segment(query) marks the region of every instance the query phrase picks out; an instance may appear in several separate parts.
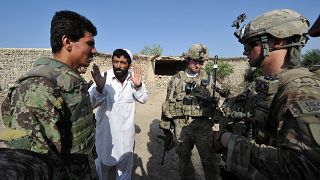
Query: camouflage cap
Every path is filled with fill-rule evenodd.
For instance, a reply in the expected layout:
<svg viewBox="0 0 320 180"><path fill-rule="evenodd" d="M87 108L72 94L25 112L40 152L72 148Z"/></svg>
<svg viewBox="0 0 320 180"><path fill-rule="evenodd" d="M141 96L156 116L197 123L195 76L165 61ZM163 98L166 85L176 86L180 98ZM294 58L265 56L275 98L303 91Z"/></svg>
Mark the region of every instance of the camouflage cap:
<svg viewBox="0 0 320 180"><path fill-rule="evenodd" d="M204 60L202 61L208 60L209 56L208 48L205 45L201 44L193 44L191 48L189 48L187 52L184 55L185 58L187 59L200 60Z"/></svg>
<svg viewBox="0 0 320 180"><path fill-rule="evenodd" d="M320 36L320 14L319 16L312 26L309 30L308 32L310 36L315 37L316 37Z"/></svg>
<svg viewBox="0 0 320 180"><path fill-rule="evenodd" d="M244 42L254 37L263 35L268 34L277 38L286 38L291 37L295 35L299 35L301 36L307 33L309 25L309 21L303 16L297 12L293 10L289 9L276 9L278 10L273 10L265 13L259 16L253 20L247 25L245 27L243 35L241 37L241 41Z"/></svg>

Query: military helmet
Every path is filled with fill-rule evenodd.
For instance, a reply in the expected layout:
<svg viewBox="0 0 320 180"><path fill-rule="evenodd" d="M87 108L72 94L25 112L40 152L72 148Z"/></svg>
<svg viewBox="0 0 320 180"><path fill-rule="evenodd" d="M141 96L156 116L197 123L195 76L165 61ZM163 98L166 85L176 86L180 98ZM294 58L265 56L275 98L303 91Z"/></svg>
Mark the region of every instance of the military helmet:
<svg viewBox="0 0 320 180"><path fill-rule="evenodd" d="M304 17L300 14L292 10L288 9L278 9L271 11L267 12L259 16L253 20L247 25L244 28L241 35L239 41L242 43L254 37L265 35L270 35L274 37L283 39L291 37L298 35L302 36L308 33L309 21Z"/></svg>
<svg viewBox="0 0 320 180"><path fill-rule="evenodd" d="M201 44L194 44L190 47L192 48L189 48L187 52L182 55L186 58L185 59L201 60L203 61L208 60L209 56L208 48L205 45Z"/></svg>

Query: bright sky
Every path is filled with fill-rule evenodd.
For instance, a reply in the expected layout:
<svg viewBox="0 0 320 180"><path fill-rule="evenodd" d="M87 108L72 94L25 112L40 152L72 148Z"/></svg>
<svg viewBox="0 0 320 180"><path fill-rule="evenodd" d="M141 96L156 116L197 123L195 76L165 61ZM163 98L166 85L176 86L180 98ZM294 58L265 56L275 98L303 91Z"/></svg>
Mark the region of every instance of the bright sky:
<svg viewBox="0 0 320 180"><path fill-rule="evenodd" d="M61 10L73 10L85 16L93 22L97 28L99 34L95 37L96 43L96 47L99 52L110 53L117 48L125 48L129 49L136 55L146 45L160 44L163 49L163 55L175 55L179 56L189 48L191 44L200 42L208 46L210 56L218 55L220 57L237 57L242 56L243 48L242 46L233 35L234 30L231 26L233 20L241 13L246 13L248 18L245 22L247 23L255 17L268 10L283 8L290 8L295 10L307 17L312 25L319 15L320 0L203 0L30 0L26 1L16 0L6 0L1 2L0 9L1 24L0 29L0 48L50 48L50 21L55 12ZM320 38L311 38L308 43L303 52L310 49L320 48Z"/></svg>

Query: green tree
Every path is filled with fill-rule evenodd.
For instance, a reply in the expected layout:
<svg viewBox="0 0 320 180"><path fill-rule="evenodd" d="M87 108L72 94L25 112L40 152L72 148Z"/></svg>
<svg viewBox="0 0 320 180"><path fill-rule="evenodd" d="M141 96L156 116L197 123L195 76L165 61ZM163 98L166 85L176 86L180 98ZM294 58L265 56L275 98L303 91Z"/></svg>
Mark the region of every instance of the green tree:
<svg viewBox="0 0 320 180"><path fill-rule="evenodd" d="M218 79L222 80L232 74L234 69L233 70L233 66L225 62L221 61L219 62L218 63L218 74L217 72ZM210 62L207 62L204 69L208 72L213 75L214 73L214 66L213 62L209 61Z"/></svg>
<svg viewBox="0 0 320 180"><path fill-rule="evenodd" d="M260 68L255 68L249 67L251 68L246 69L244 76L244 81L247 82L252 82L257 78L263 75L262 74L262 73Z"/></svg>
<svg viewBox="0 0 320 180"><path fill-rule="evenodd" d="M160 46L159 44L154 44L150 46L150 45L143 46L145 47L140 51L140 54L152 56L161 55L163 50Z"/></svg>
<svg viewBox="0 0 320 180"><path fill-rule="evenodd" d="M306 51L306 53L302 55L303 63L306 66L310 68L311 66L315 65L319 65L320 63L320 49L313 49Z"/></svg>

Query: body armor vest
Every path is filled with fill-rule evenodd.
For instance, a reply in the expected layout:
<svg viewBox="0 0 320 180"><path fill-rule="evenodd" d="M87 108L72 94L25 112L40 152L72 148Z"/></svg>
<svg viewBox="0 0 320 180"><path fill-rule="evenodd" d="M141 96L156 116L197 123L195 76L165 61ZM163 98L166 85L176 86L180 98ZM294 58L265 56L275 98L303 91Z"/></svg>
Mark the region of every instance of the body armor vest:
<svg viewBox="0 0 320 180"><path fill-rule="evenodd" d="M202 69L199 74L195 77L190 77L186 76L185 72L181 71L174 77L179 79L179 80L174 93L172 97L163 104L163 113L169 118L188 116L193 117L211 117L213 114L215 106L215 98L212 97L212 90L210 80L210 76Z"/></svg>
<svg viewBox="0 0 320 180"><path fill-rule="evenodd" d="M320 100L320 78L319 74L313 73L304 68L298 68L296 69L290 69L280 74L278 78L268 77L260 77L253 83L248 86L245 92L235 97L228 99L223 106L223 110L226 116L230 117L229 122L233 124L242 120L247 119L250 121L254 120L257 126L256 129L257 131L254 138L257 143L271 144L266 137L271 136L271 143L277 143L272 145L287 143L286 140L277 136L278 130L278 125L285 122L278 122L278 118L277 115L285 113L290 117L296 119L297 123L295 129L301 142L297 142L292 144L286 144L291 148L304 151L309 160L319 163L320 155ZM279 103L285 97L290 88L289 84L302 87L304 91L309 92L306 100L301 99L300 101L296 101L291 105L287 107L286 112L279 112L280 107L284 104ZM242 124L239 131L232 129L232 132L237 131L237 134L244 135L243 130L244 125ZM240 127L235 125L235 127ZM302 145L298 147L297 145Z"/></svg>
<svg viewBox="0 0 320 180"><path fill-rule="evenodd" d="M278 85L279 81L273 76L268 77L260 76L253 82L248 85L243 93L235 97L227 99L222 106L222 109L225 115L229 118L227 123L232 124L232 131L237 134L246 136L250 138L256 139L257 143L263 143L268 136L265 134L268 133L265 128L268 120L271 107L273 99L278 89ZM224 124L221 126L224 127L228 125ZM253 127L252 121L255 122Z"/></svg>
<svg viewBox="0 0 320 180"><path fill-rule="evenodd" d="M56 99L54 103L55 109L59 112L61 119L57 123L57 125L61 135L61 152L62 156L72 153L91 154L94 147L95 139L94 133L95 131L95 124L93 110L90 100L90 98L86 81L77 73L73 72L70 68L55 60L46 58L41 58L36 61L33 69L19 79L14 87L10 88L9 96L15 88L19 86L19 83L29 78L36 77L44 77L50 80L56 88L54 90L54 95ZM56 152L56 147L46 140L49 147L53 152ZM20 148L13 145L16 143L9 143L14 148ZM10 119L10 114L7 114L6 119Z"/></svg>

